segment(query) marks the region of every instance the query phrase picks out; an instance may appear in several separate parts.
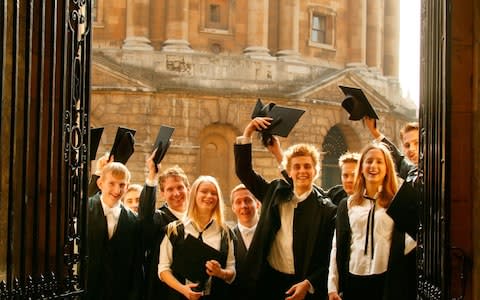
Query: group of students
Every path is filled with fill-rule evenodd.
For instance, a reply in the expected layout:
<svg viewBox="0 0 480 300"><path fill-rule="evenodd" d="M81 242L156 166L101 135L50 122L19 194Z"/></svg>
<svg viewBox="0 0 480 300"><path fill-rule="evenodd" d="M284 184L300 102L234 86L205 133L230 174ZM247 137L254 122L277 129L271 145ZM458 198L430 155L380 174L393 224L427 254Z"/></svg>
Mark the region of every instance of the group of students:
<svg viewBox="0 0 480 300"><path fill-rule="evenodd" d="M217 179L211 176L200 176L190 185L187 177L181 168L177 166L162 170L160 164L155 165L153 155L147 159L148 174L139 197L138 213L124 207L131 174L123 164L100 159L98 176L92 182L100 190L90 189L91 197L88 204L87 281L87 299L332 299L415 299L415 238L399 228L387 211L398 189L398 176L404 179L413 172L418 161L418 124L409 123L401 133L406 159L392 143L379 132L374 119L365 116L364 121L376 141L365 146L360 153L347 153L339 159L343 187L335 187L325 191L313 183L320 173L320 154L312 144L295 144L282 152L278 138L272 137L268 149L281 164L283 177L269 182L252 168L252 135L271 126L272 119L268 117L255 117L246 126L242 135L237 137L234 148L236 174L241 183L232 190L230 198L232 208L237 218L237 225L232 229L226 224L224 216L224 200ZM207 279L202 282L192 282L184 272L186 257L196 255L197 248L192 248L198 241L220 252L218 259L207 260L201 268ZM157 191L166 202L161 208L156 208Z"/></svg>

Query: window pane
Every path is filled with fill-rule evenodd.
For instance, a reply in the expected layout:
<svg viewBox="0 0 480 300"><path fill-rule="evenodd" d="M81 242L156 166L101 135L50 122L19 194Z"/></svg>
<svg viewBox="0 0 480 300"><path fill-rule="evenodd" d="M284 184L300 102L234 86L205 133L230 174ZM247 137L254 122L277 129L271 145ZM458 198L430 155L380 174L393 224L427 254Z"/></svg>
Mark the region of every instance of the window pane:
<svg viewBox="0 0 480 300"><path fill-rule="evenodd" d="M319 25L320 21L318 16L313 16L312 23L312 28L314 29L318 29L319 27Z"/></svg>
<svg viewBox="0 0 480 300"><path fill-rule="evenodd" d="M215 23L219 23L220 21L220 6L218 5L210 5L210 10L209 8L210 15L210 19L209 17L210 22Z"/></svg>

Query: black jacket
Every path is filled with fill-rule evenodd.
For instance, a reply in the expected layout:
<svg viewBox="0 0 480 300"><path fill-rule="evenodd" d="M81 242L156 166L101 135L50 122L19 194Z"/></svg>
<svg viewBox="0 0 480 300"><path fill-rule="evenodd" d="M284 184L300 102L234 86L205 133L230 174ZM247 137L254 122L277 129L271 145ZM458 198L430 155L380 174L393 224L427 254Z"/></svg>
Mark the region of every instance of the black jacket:
<svg viewBox="0 0 480 300"><path fill-rule="evenodd" d="M140 196L139 212L138 217L141 225L144 257L145 283L145 299L158 299L167 294L168 287L159 278L158 274L159 252L160 244L165 235L165 227L171 222L178 220L176 216L164 205L159 209L155 210L156 200L156 187L145 185Z"/></svg>
<svg viewBox="0 0 480 300"><path fill-rule="evenodd" d="M261 215L251 244L245 260L245 274L250 282L258 282L263 270L266 266L267 258L275 236L281 225L279 205L284 202L291 201L293 194L293 187L287 181L280 179L268 182L254 171L252 167L251 144L235 144L234 149L237 175L240 180L262 203ZM314 297L322 297L327 295L327 279L331 244L335 223L336 206L327 198L326 199L315 187L305 201L312 201L312 209L310 210L311 226L307 236L302 237L306 242L306 246L300 249L294 249L294 257L296 274L299 278L308 279L315 289Z"/></svg>
<svg viewBox="0 0 480 300"><path fill-rule="evenodd" d="M130 210L122 207L116 230L111 239L108 239L107 221L103 211L99 193L89 199L88 207L87 224L88 235L87 244L87 299L140 299L141 295L141 284L142 276L139 225L137 218Z"/></svg>

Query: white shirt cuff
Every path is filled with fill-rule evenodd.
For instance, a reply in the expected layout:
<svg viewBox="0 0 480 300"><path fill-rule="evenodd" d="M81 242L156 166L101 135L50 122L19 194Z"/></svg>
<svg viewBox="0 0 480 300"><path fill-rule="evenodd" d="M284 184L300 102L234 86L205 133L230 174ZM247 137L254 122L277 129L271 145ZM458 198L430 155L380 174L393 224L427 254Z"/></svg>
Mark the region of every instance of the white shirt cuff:
<svg viewBox="0 0 480 300"><path fill-rule="evenodd" d="M313 286L307 278L307 282L309 283L309 288L308 292L311 294L314 294L315 290Z"/></svg>
<svg viewBox="0 0 480 300"><path fill-rule="evenodd" d="M373 140L378 143L382 141L385 137L383 134L379 134L381 135L377 138Z"/></svg>
<svg viewBox="0 0 480 300"><path fill-rule="evenodd" d="M158 180L149 180L147 177L145 181L145 182L147 186L154 187L156 187L158 184Z"/></svg>
<svg viewBox="0 0 480 300"><path fill-rule="evenodd" d="M236 139L236 144L250 144L252 143L252 139L251 137L239 136Z"/></svg>

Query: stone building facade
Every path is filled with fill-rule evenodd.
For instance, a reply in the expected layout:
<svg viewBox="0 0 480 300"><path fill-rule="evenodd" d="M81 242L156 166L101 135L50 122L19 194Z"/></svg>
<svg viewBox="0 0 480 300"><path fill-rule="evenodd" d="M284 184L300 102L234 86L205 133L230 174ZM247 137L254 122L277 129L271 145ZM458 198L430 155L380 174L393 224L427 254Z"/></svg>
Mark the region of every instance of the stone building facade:
<svg viewBox="0 0 480 300"><path fill-rule="evenodd" d="M115 1L95 0L93 15L92 103L91 126L105 128L98 155L110 149L118 125L137 129L135 153L127 164L133 175L133 182L144 182L145 164L160 125L165 124L175 127L171 146L162 164L162 168L179 164L193 181L199 175L208 174L218 177L228 206L229 190L238 183L234 170L233 143L248 122L256 100L305 109L305 113L288 138L280 139L283 147L300 142L314 143L322 153L322 170L318 184L326 188L340 181L336 160L345 150L358 151L372 138L360 122L351 122L341 106L343 96L338 85L361 87L380 116L379 126L381 131L398 143L398 132L403 124L416 118L416 105L402 97L398 79L399 0L242 0L121 0ZM269 180L280 175L274 158L255 139L254 144L254 167Z"/></svg>

